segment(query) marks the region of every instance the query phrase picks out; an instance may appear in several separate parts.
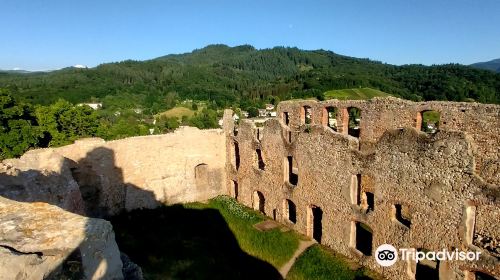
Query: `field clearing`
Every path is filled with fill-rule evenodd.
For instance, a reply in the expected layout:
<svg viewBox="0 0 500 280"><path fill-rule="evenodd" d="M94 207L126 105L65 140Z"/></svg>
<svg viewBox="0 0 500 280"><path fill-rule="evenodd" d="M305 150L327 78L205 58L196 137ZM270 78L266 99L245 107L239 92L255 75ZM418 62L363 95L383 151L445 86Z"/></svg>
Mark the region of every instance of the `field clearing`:
<svg viewBox="0 0 500 280"><path fill-rule="evenodd" d="M195 111L191 109L185 107L179 106L180 107L175 107L164 112L158 114L158 116L175 117L179 119L180 119L184 116L191 117L194 115Z"/></svg>
<svg viewBox="0 0 500 280"><path fill-rule="evenodd" d="M328 99L351 100L359 100L370 99L374 97L386 97L391 95L382 91L370 88L356 88L352 89L348 89L332 90L325 92L325 98Z"/></svg>

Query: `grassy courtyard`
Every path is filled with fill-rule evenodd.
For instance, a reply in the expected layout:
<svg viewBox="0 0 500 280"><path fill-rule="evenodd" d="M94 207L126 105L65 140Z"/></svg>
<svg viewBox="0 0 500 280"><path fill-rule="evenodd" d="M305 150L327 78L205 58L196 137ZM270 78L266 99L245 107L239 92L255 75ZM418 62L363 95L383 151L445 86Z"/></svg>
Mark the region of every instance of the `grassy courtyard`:
<svg viewBox="0 0 500 280"><path fill-rule="evenodd" d="M278 268L287 262L291 257L297 248L300 236L292 231L283 232L278 228L263 232L256 229L253 225L269 218L238 203L233 199L226 196L220 196L211 200L206 204L198 203L186 204L185 207L193 209L211 209L218 210L227 223L229 228L236 238L241 249L249 254L267 262Z"/></svg>
<svg viewBox="0 0 500 280"><path fill-rule="evenodd" d="M141 267L146 279L282 279L279 270L291 257L304 237L292 231L287 231L280 227L265 231L257 230L254 225L269 218L225 196L220 196L205 203L190 203L181 205L165 206L155 209L136 210L114 217L111 221L115 231L117 243L122 251ZM342 259L335 256L318 245L314 245L301 256L289 272L289 279L364 279L364 271L355 269Z"/></svg>

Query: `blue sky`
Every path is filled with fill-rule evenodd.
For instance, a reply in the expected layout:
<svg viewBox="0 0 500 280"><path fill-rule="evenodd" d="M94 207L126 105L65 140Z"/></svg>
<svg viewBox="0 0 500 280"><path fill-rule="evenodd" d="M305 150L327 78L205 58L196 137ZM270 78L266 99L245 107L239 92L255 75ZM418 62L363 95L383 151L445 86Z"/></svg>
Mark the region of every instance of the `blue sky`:
<svg viewBox="0 0 500 280"><path fill-rule="evenodd" d="M421 63L429 65L452 62L466 64L500 58L500 0L383 0L303 1L253 0L243 1L233 0L205 1L183 0L174 1L164 0L0 0L0 69L12 69L45 70L80 64L92 67L101 63L131 59L144 60L172 53L183 53L215 43L222 43L232 46L244 44L251 44L258 48L267 48L275 46L296 46L303 49L328 49L340 54L358 57L365 57L393 64Z"/></svg>

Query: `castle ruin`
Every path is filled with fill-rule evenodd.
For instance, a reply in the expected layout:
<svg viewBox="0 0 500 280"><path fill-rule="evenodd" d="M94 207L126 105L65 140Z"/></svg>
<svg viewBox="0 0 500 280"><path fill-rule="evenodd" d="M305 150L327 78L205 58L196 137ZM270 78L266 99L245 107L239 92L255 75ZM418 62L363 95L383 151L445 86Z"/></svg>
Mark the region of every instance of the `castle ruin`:
<svg viewBox="0 0 500 280"><path fill-rule="evenodd" d="M230 111L225 116L227 144L227 192L240 202L265 214L378 272L390 279L415 279L421 269L430 270L441 279L475 279L475 273L484 273L500 277L500 174L500 106L449 102L414 102L391 98L377 98L366 101L282 101L278 107L278 118L267 121L263 127L256 127L252 122L243 120L237 127L232 123ZM422 264L411 261L400 261L388 268L383 268L376 263L373 254L377 247L386 243L395 247L426 251L451 250L482 251L481 259L477 262L449 262ZM421 131L423 113L432 110L440 114L439 131L429 134ZM348 112L354 108L357 112L356 119Z"/></svg>
<svg viewBox="0 0 500 280"><path fill-rule="evenodd" d="M44 207L40 201L57 206L70 212L98 218L114 215L124 210L155 207L160 204L169 204L204 200L222 194L230 195L240 202L378 272L388 279L417 279L423 269L441 279L475 279L478 275L500 276L500 106L471 103L439 102L414 102L393 98L375 98L371 100L344 101L332 100L320 102L310 100L281 102L278 106L278 117L267 120L261 128L245 118L235 125L230 109L224 112L224 129L206 130L182 128L171 134L137 137L107 142L97 139L85 139L63 147L29 151L19 159L4 160L0 166L0 195L9 200L0 199L0 271L3 263L14 263L23 248L12 234L11 209L16 208L24 227L34 217L21 213L30 207L17 205L37 202L37 210ZM482 252L478 262L462 261L417 263L413 261L399 261L391 267L382 267L376 263L373 254L378 246L385 243L418 251L460 250ZM424 113L430 111L439 112L439 121L425 133ZM29 242L31 252L36 252L38 239L28 236L23 239L23 246ZM99 263L92 264L88 278L94 280ZM108 243L103 245L111 257L116 244ZM115 258L112 262L116 271L122 262ZM47 205L48 212L61 211ZM91 219L85 223L105 225ZM26 233L25 227L14 231ZM68 257L64 250L60 258Z"/></svg>

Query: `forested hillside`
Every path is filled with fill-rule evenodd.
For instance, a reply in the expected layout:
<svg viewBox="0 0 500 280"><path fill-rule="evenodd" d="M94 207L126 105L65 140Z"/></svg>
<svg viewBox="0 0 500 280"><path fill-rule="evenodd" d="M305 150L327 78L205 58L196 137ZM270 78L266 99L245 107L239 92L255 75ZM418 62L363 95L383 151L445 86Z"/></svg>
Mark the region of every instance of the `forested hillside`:
<svg viewBox="0 0 500 280"><path fill-rule="evenodd" d="M472 64L470 66L475 68L489 70L495 72L500 73L500 59L496 59L489 61L485 62L481 62Z"/></svg>
<svg viewBox="0 0 500 280"><path fill-rule="evenodd" d="M13 96L25 102L37 104L50 104L62 98L73 103L95 100L105 101L113 96L127 98L128 106L139 107L155 113L165 109L164 100L170 92L180 99L209 100L217 108L232 106L246 108L259 105L271 99L283 100L292 98L313 97L323 98L325 90L366 87L377 89L410 100L437 100L474 101L486 103L500 103L500 74L455 64L434 66L411 65L403 66L395 66L374 61L343 56L325 50L306 51L295 48L278 47L271 49L258 50L248 45L233 47L222 45L212 45L192 52L179 55L170 55L147 61L131 61L103 64L91 69L68 68L53 72L24 74L0 73L0 88L8 88Z"/></svg>

